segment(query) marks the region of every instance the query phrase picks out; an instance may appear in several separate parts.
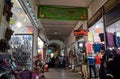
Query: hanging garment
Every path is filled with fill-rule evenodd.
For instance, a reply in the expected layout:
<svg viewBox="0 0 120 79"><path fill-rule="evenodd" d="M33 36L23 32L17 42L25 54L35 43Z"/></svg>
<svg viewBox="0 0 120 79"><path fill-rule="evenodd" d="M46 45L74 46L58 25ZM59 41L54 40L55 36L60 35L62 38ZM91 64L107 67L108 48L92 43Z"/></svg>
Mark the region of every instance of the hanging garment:
<svg viewBox="0 0 120 79"><path fill-rule="evenodd" d="M101 44L100 47L101 50L105 50L105 45L103 44Z"/></svg>
<svg viewBox="0 0 120 79"><path fill-rule="evenodd" d="M111 47L114 47L115 46L114 41L114 34L112 33L106 33L107 35L107 45Z"/></svg>
<svg viewBox="0 0 120 79"><path fill-rule="evenodd" d="M104 33L100 33L99 36L102 43L104 40Z"/></svg>
<svg viewBox="0 0 120 79"><path fill-rule="evenodd" d="M85 42L86 52L86 53L91 54L92 52L92 44L87 42L86 44Z"/></svg>
<svg viewBox="0 0 120 79"><path fill-rule="evenodd" d="M116 32L115 35L115 42L117 47L120 47L120 32Z"/></svg>
<svg viewBox="0 0 120 79"><path fill-rule="evenodd" d="M91 42L92 42L94 38L93 37L93 33L92 32L88 32L88 41Z"/></svg>
<svg viewBox="0 0 120 79"><path fill-rule="evenodd" d="M93 44L93 47L94 53L100 52L100 49L101 45L99 44L95 44L97 43Z"/></svg>

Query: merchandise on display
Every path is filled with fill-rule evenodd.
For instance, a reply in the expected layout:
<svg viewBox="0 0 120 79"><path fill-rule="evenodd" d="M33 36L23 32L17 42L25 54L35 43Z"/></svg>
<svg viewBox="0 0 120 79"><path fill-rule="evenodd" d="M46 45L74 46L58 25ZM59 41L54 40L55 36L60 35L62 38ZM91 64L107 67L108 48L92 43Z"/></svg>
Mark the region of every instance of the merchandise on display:
<svg viewBox="0 0 120 79"><path fill-rule="evenodd" d="M93 47L94 53L100 52L100 49L101 45L100 44L96 42L96 43L93 44Z"/></svg>
<svg viewBox="0 0 120 79"><path fill-rule="evenodd" d="M12 36L10 43L12 48L12 54L15 59L15 61L17 64L19 69L21 69L26 68L31 70L32 68L32 60L31 62L32 58L32 35L14 35L16 36Z"/></svg>
<svg viewBox="0 0 120 79"><path fill-rule="evenodd" d="M12 14L11 10L13 6L13 2L10 1L12 0L4 0L4 6L3 15L6 16L6 21L9 22L10 21L10 17L12 17L13 13Z"/></svg>
<svg viewBox="0 0 120 79"><path fill-rule="evenodd" d="M92 43L88 42L86 42L85 45L86 49L86 53L89 54L93 53L92 52Z"/></svg>
<svg viewBox="0 0 120 79"><path fill-rule="evenodd" d="M99 35L101 42L104 42L104 33L100 33Z"/></svg>
<svg viewBox="0 0 120 79"><path fill-rule="evenodd" d="M88 40L89 42L93 42L94 38L93 33L92 32L88 32Z"/></svg>
<svg viewBox="0 0 120 79"><path fill-rule="evenodd" d="M0 79L5 79L14 78L15 77L13 73L12 74L13 70L15 70L17 66L16 65L16 64L12 58L10 54L1 52L0 55Z"/></svg>

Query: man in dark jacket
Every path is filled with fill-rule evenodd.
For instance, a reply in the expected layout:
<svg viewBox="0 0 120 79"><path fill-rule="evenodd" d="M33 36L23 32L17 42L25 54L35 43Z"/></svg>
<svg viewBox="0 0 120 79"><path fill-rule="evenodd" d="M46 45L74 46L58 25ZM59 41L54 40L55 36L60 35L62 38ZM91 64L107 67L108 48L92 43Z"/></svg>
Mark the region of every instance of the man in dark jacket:
<svg viewBox="0 0 120 79"><path fill-rule="evenodd" d="M108 79L120 79L120 55L116 55L116 56L113 60L109 62L107 68L108 70L107 75Z"/></svg>

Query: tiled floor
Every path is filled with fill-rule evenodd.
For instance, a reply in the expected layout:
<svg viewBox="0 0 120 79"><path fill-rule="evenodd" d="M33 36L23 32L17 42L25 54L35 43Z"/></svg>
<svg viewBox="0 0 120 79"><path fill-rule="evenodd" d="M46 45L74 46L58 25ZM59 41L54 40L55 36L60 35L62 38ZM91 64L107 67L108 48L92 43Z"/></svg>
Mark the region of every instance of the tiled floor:
<svg viewBox="0 0 120 79"><path fill-rule="evenodd" d="M46 72L45 75L46 79L82 79L81 76L81 74L76 72L71 72L70 70L58 69L57 70L53 69L49 69L49 72Z"/></svg>

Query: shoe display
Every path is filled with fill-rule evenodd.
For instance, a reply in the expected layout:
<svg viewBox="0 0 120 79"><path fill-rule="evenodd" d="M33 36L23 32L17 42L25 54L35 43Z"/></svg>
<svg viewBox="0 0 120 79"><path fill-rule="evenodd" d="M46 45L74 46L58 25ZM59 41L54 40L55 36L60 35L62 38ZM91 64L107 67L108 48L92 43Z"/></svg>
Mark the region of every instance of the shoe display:
<svg viewBox="0 0 120 79"><path fill-rule="evenodd" d="M32 40L32 35L14 35L16 36L12 36L10 42L11 47L12 45L12 51L13 49L12 55L15 60L15 63L17 63L19 68L21 69L26 68L31 68L32 66L32 60L31 62L32 58L32 42L31 44Z"/></svg>

